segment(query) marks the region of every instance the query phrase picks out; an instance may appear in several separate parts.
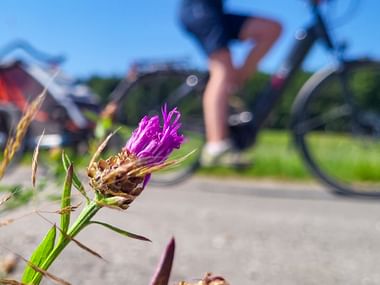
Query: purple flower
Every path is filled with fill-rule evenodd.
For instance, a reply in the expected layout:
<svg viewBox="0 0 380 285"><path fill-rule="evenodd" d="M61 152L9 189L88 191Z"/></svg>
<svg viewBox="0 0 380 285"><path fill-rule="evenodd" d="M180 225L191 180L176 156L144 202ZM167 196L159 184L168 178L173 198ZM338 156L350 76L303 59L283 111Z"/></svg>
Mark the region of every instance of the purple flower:
<svg viewBox="0 0 380 285"><path fill-rule="evenodd" d="M184 136L177 133L181 125L179 121L181 116L180 112L175 108L168 113L167 110L167 105L165 104L162 109L163 124L160 126L160 119L157 115L150 118L146 116L141 120L137 129L132 134L125 146L124 149L135 155L139 158L144 160L148 165L156 165L165 161L174 149L178 149L184 140Z"/></svg>
<svg viewBox="0 0 380 285"><path fill-rule="evenodd" d="M166 160L174 149L178 149L184 140L184 136L178 133L180 126L179 120L181 115L179 111L175 108L168 113L166 104L162 109L163 122L161 126L159 116L154 116L150 118L146 116L141 120L138 127L132 134L122 151L117 154L110 157L105 160L101 159L96 161L107 143L111 136L106 139L98 149L91 160L87 172L90 179L90 185L100 196L104 198L102 203L127 209L137 196L142 192L149 180L152 172L159 170L177 162L175 159L166 163Z"/></svg>

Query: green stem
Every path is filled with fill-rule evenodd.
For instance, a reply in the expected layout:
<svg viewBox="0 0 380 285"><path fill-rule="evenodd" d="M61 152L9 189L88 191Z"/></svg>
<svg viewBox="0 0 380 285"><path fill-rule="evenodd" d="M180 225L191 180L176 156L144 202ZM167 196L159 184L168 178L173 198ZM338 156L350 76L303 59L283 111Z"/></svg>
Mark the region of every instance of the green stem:
<svg viewBox="0 0 380 285"><path fill-rule="evenodd" d="M44 270L47 270L63 250L70 242L72 238L73 238L86 226L87 226L91 219L97 212L101 208L96 201L92 201L88 204L87 204L72 226L70 228L67 233L67 238L64 238L57 244L41 266L39 267ZM43 276L40 274L36 274L32 280L31 284L36 285L40 284Z"/></svg>

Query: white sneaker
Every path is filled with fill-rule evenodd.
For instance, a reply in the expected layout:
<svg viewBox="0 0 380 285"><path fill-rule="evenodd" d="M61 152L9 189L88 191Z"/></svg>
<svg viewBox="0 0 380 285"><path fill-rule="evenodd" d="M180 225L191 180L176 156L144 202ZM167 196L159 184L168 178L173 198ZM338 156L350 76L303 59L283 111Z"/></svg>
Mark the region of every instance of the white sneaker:
<svg viewBox="0 0 380 285"><path fill-rule="evenodd" d="M252 164L250 160L243 156L242 152L240 152L232 147L214 155L209 153L205 148L203 148L200 159L200 164L205 167L222 166L226 167L239 168L246 168Z"/></svg>

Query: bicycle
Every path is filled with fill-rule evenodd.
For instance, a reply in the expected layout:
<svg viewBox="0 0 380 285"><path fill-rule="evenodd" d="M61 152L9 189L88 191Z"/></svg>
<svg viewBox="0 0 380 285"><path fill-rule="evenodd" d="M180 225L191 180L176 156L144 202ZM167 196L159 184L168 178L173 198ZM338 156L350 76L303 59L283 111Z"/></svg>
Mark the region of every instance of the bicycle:
<svg viewBox="0 0 380 285"><path fill-rule="evenodd" d="M313 17L312 23L305 29L297 33L293 46L277 72L272 75L269 83L250 106L242 107L240 102L231 108L235 112L230 115L229 121L232 137L237 147L243 150L254 144L256 137L276 102L280 99L289 83L314 45L319 41L323 43L336 60L336 64L313 74L298 92L291 111L290 129L295 144L305 163L314 175L329 187L336 194L356 195L372 197L380 197L380 182L368 172L368 182L358 182L347 177L339 176L339 161L326 157L315 144L321 144L323 149L331 149L334 144L351 149L360 150L357 154L364 157L360 163L367 163L369 158L374 167L370 170L380 170L380 156L375 153L380 150L380 86L376 80L380 75L380 62L368 59L346 59L345 48L334 42L326 24L326 19L317 0L309 0L308 4ZM144 114L152 115L158 113L165 101L170 107L177 106L182 113L182 129L189 141L188 146L184 153L201 148L204 141L201 98L202 92L207 82L208 74L184 68L167 68L162 70L150 71L140 74L131 82L123 82L117 89L120 101L116 113L118 121L133 128ZM192 175L195 170L199 168L199 151L179 166L153 176L152 183L167 185L178 183ZM362 86L358 83L368 79L369 84Z"/></svg>

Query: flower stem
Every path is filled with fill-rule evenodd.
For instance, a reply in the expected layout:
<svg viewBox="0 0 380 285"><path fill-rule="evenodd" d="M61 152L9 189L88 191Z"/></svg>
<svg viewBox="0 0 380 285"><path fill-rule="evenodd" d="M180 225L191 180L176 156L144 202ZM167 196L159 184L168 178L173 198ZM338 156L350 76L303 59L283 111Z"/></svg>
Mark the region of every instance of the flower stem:
<svg viewBox="0 0 380 285"><path fill-rule="evenodd" d="M71 226L63 239L61 239L51 252L43 263L39 267L44 270L47 270L63 250L70 242L72 238L73 238L89 223L91 219L97 212L101 208L96 201L92 201L84 207L81 213L76 220L72 226ZM31 284L36 285L40 284L42 278L42 274L38 273L34 277Z"/></svg>

